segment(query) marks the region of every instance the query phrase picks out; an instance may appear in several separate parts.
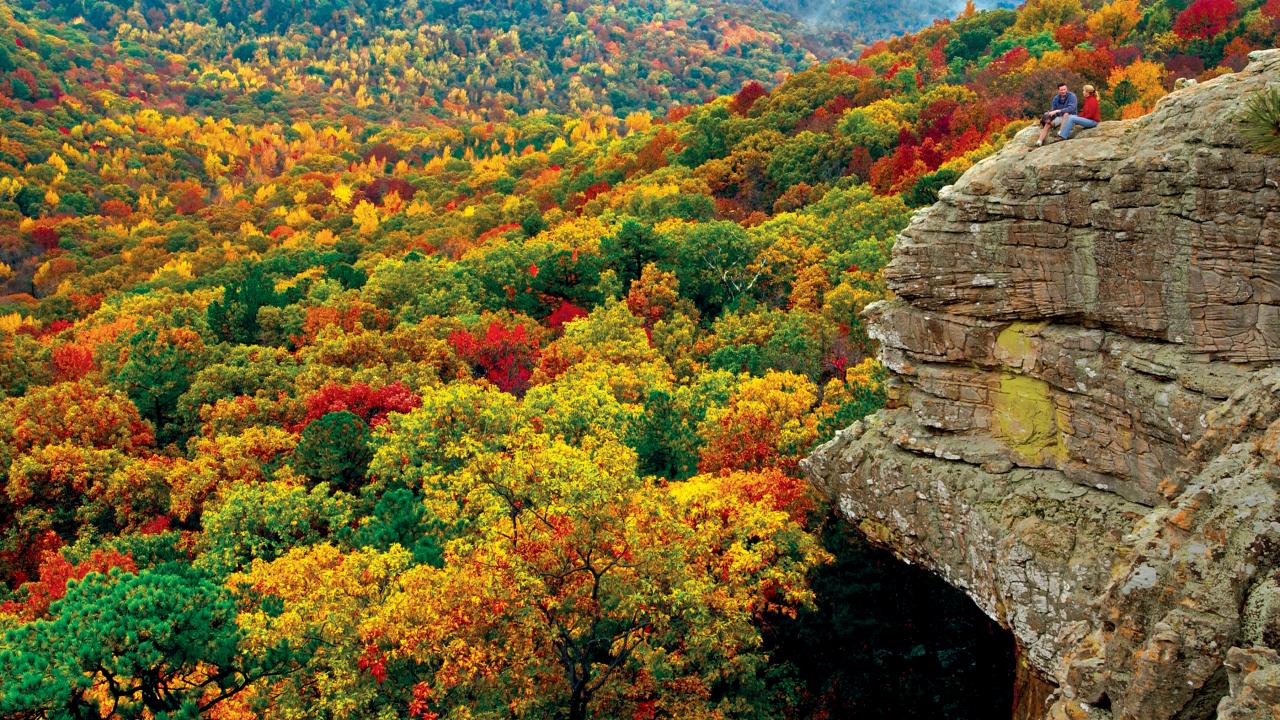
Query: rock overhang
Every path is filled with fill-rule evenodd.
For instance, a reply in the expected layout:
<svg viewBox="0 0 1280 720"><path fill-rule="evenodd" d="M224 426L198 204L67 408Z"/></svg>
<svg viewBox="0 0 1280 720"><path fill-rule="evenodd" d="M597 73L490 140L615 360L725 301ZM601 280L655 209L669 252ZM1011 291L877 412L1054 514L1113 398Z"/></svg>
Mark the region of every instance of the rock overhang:
<svg viewBox="0 0 1280 720"><path fill-rule="evenodd" d="M887 410L840 433L805 464L810 476L868 536L967 591L983 609L1013 631L1030 662L1059 689L1045 717L1209 717L1220 700L1226 718L1243 691L1258 685L1228 666L1229 651L1274 674L1265 638L1280 636L1280 614L1256 610L1277 605L1280 457L1280 160L1243 149L1230 120L1255 91L1280 84L1280 50L1256 53L1245 70L1170 94L1147 118L1098 126L1084 137L1034 150L1025 133L966 173L903 231L886 274L896 298L866 311L884 363L894 373Z"/></svg>

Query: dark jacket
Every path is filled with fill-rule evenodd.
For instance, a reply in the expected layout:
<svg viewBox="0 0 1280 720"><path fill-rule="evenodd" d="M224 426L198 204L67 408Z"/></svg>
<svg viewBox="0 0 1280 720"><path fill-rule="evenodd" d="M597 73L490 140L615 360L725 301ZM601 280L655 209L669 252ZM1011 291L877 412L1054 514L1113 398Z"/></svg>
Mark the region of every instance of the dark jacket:
<svg viewBox="0 0 1280 720"><path fill-rule="evenodd" d="M1058 94L1054 94L1051 105L1051 111L1065 111L1065 114L1077 114L1078 104L1077 96L1073 93L1069 92L1064 96Z"/></svg>

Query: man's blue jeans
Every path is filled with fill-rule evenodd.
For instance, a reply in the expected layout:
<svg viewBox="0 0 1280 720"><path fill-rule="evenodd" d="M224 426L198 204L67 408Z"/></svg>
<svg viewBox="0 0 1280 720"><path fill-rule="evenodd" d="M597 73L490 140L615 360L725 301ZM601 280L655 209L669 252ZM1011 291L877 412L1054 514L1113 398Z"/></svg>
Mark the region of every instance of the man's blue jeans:
<svg viewBox="0 0 1280 720"><path fill-rule="evenodd" d="M1090 119L1075 115L1069 115L1063 123L1059 134L1062 139L1069 139L1074 127L1077 125L1082 128L1091 128L1096 127L1098 123Z"/></svg>

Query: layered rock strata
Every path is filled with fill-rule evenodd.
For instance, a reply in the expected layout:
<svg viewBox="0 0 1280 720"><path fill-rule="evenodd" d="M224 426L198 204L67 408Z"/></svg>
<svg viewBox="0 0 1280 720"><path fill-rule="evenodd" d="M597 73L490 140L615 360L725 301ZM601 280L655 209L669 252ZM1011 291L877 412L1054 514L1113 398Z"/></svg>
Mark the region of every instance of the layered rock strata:
<svg viewBox="0 0 1280 720"><path fill-rule="evenodd" d="M1145 719L1280 716L1280 573L1280 159L1243 148L1234 119L1254 92L1280 85L1280 49L1253 54L1248 69L1175 92L1143 119L1103 124L1068 142L1033 149L1031 129L965 174L901 234L887 275L897 299L871 307L866 315L893 378L888 409L838 434L805 464L811 478L872 539L943 576L1014 633L1025 659L1054 690L1040 717Z"/></svg>

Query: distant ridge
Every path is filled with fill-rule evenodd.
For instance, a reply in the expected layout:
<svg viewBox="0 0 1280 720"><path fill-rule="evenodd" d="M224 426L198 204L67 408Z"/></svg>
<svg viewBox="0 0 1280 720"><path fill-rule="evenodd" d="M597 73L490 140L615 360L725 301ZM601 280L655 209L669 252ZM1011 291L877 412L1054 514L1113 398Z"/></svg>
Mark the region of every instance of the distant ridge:
<svg viewBox="0 0 1280 720"><path fill-rule="evenodd" d="M908 3L891 0L737 0L744 5L757 4L771 10L792 16L816 31L836 34L827 37L826 42L863 43L919 31L940 19L951 19L963 10L965 3L961 0L918 0ZM983 0L974 4L979 10L1000 7L1011 8L1019 4L1010 0Z"/></svg>

